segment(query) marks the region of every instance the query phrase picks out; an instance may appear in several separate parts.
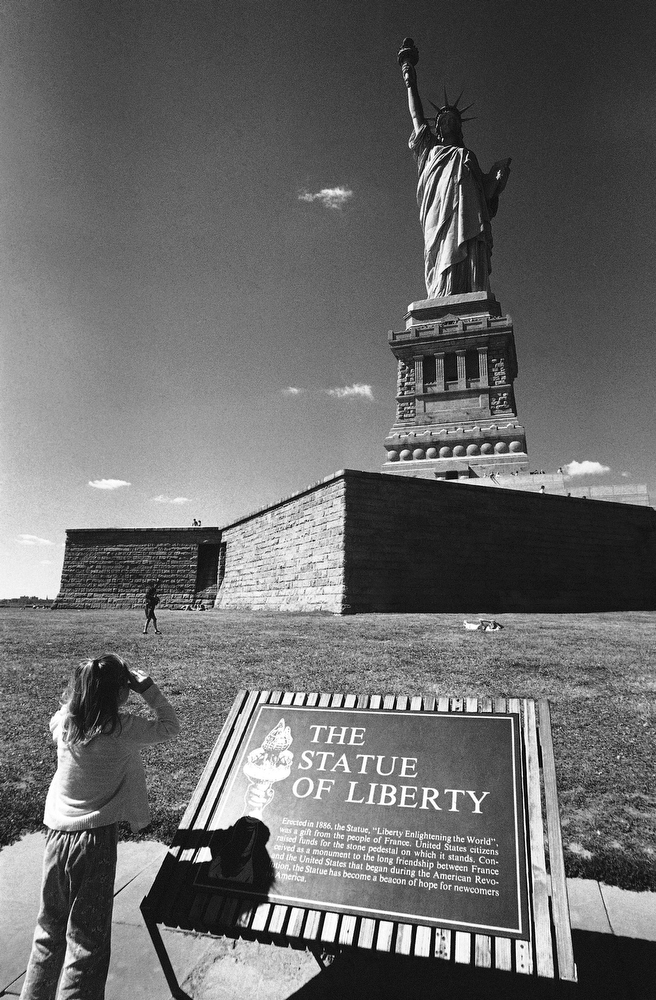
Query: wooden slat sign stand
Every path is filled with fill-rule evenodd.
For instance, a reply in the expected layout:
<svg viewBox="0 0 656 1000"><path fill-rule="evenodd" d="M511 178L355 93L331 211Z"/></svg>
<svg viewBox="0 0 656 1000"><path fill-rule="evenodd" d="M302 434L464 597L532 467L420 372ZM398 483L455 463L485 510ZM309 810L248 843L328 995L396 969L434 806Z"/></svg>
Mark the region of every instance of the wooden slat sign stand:
<svg viewBox="0 0 656 1000"><path fill-rule="evenodd" d="M353 948L448 959L465 964L575 981L555 782L548 703L516 700L438 699L242 691L234 703L169 852L141 908L173 995L183 998L156 924L308 948L322 961L322 954ZM551 872L546 871L542 795L545 803Z"/></svg>

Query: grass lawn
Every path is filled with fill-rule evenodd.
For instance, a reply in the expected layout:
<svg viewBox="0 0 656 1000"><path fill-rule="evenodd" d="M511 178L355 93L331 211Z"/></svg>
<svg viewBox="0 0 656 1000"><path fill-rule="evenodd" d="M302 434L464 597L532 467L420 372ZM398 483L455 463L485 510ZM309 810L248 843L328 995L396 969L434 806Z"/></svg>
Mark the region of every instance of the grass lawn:
<svg viewBox="0 0 656 1000"><path fill-rule="evenodd" d="M40 827L44 799L57 757L47 728L72 665L84 657L115 651L151 674L178 710L184 729L177 741L145 751L153 823L145 835L167 841L171 839L235 695L240 688L354 693L547 697L551 703L567 875L598 878L625 888L656 890L656 793L655 786L656 614L644 612L577 615L501 615L505 630L497 633L465 632L461 615L367 615L347 617L301 614L289 615L223 611L195 614L162 610L158 618L163 634L143 636L141 611L42 611L1 609L0 689L3 709L0 721L0 846Z"/></svg>

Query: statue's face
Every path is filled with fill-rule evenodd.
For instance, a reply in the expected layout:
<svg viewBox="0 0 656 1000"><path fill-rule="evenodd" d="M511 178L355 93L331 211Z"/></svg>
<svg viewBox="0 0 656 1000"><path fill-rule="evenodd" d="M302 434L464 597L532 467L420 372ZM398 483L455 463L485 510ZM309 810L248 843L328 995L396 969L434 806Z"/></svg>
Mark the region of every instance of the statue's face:
<svg viewBox="0 0 656 1000"><path fill-rule="evenodd" d="M444 143L450 145L462 145L463 139L461 125L460 121L457 115L452 112L446 112L439 116L438 125L440 134Z"/></svg>

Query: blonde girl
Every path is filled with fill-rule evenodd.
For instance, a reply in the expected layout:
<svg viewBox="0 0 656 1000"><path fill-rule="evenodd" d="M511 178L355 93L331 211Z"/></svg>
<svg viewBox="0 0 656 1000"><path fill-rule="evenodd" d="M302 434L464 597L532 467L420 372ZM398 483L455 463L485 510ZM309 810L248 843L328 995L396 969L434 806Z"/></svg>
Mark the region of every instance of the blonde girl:
<svg viewBox="0 0 656 1000"><path fill-rule="evenodd" d="M50 729L57 746L58 765L46 798L44 817L46 832L41 905L20 1000L55 1000L59 976L59 1000L103 1000L110 957L112 910L119 821L128 821L135 832L150 823L141 746L168 741L179 733L179 724L173 708L149 676L142 671L130 669L120 656L108 654L82 663L74 670L60 709L50 720ZM121 710L133 690L143 697L156 718L150 720Z"/></svg>

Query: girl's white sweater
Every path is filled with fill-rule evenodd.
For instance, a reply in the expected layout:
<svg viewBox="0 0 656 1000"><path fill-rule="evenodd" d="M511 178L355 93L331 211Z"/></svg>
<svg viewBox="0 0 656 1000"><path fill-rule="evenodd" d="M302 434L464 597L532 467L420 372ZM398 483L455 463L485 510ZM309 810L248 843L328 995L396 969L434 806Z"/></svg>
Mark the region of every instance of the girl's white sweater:
<svg viewBox="0 0 656 1000"><path fill-rule="evenodd" d="M95 828L123 820L128 821L135 832L148 824L150 820L144 769L140 751L141 746L168 741L179 733L180 727L175 710L154 683L142 695L156 716L154 720L120 712L120 724L112 734L98 734L87 743L69 745L62 739L62 725L68 711L64 705L52 718L50 724L53 739L57 744L58 765L46 798L44 823L52 829L70 831Z"/></svg>

